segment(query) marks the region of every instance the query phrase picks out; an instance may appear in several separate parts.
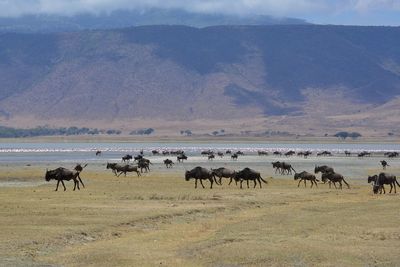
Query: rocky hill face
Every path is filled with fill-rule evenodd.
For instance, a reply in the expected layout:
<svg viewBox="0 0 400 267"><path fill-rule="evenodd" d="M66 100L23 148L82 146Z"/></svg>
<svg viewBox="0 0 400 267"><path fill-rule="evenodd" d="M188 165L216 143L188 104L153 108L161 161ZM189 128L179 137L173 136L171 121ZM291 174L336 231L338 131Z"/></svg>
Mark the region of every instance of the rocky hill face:
<svg viewBox="0 0 400 267"><path fill-rule="evenodd" d="M238 130L244 127L257 129L274 128L305 133L349 128L371 130L378 125L381 131L399 131L398 123L388 115L388 108L398 110L400 90L400 28L392 27L357 27L302 25L277 25L273 26L222 26L199 29L183 26L147 26L113 30L89 31L67 33L33 34L4 33L0 35L0 123L7 125L34 125L46 123L84 125L112 124L129 130L141 125L164 125L168 122L197 123L210 126L212 120L236 125Z"/></svg>

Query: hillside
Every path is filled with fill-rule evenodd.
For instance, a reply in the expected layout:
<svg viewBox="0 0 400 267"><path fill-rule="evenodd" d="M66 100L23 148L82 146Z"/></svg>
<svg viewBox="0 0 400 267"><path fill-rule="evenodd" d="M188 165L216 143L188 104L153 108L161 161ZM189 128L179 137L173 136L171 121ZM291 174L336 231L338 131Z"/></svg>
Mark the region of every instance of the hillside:
<svg viewBox="0 0 400 267"><path fill-rule="evenodd" d="M398 120L389 116L387 108L398 110L400 104L396 98L400 93L400 27L357 27L302 25L276 25L272 26L220 26L200 29L182 26L148 26L111 30L40 34L5 33L0 35L0 123L4 125L31 126L49 124L59 126L72 125L95 126L107 124L124 129L133 129L140 127L169 128L173 131L185 126L195 129L214 129L220 126L232 131L275 129L301 133L322 133L339 129L355 129L367 132L400 132Z"/></svg>

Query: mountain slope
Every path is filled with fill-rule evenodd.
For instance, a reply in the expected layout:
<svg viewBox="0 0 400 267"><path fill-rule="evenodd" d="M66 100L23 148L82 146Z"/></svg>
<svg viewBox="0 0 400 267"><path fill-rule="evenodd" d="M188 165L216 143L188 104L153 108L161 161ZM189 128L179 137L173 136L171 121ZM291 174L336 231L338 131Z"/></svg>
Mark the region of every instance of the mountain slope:
<svg viewBox="0 0 400 267"><path fill-rule="evenodd" d="M0 114L2 123L11 125L28 117L30 123L49 121L85 123L115 123L131 129L127 122L134 120L151 121L184 121L188 123L197 120L217 120L244 121L258 127L281 127L279 121L293 124L297 122L302 125L301 132L308 132L319 125L325 125L319 130L357 125L353 122L341 124L331 116L346 116L370 110L380 106L400 95L400 28L386 27L357 27L298 25L282 25L278 26L223 26L200 29L182 26L148 26L106 31L88 31L72 33L37 34L0 34ZM266 119L264 126L250 121L256 118ZM295 118L289 121L287 116Z"/></svg>

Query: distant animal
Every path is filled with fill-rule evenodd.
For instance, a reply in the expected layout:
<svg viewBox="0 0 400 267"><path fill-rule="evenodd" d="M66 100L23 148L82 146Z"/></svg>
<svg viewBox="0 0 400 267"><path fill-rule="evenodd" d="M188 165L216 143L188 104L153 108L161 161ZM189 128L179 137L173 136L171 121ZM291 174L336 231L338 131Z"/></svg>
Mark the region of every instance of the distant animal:
<svg viewBox="0 0 400 267"><path fill-rule="evenodd" d="M217 152L217 155L222 158L224 156L223 152Z"/></svg>
<svg viewBox="0 0 400 267"><path fill-rule="evenodd" d="M237 160L238 158L238 154L235 153L231 155L231 159L233 160Z"/></svg>
<svg viewBox="0 0 400 267"><path fill-rule="evenodd" d="M304 181L304 185L306 188L306 180L311 181L311 189L315 183L316 187L318 187L317 183L320 180L316 179L315 175L312 174L305 171L302 172L294 174L294 180L296 180L300 179L298 185L299 188L301 181Z"/></svg>
<svg viewBox="0 0 400 267"><path fill-rule="evenodd" d="M168 159L166 159L163 161L167 168L172 168L173 163L174 164L172 160Z"/></svg>
<svg viewBox="0 0 400 267"><path fill-rule="evenodd" d="M226 150L225 154L232 154L231 150Z"/></svg>
<svg viewBox="0 0 400 267"><path fill-rule="evenodd" d="M351 156L351 152L350 152L346 150L345 152L344 150L345 155L347 156Z"/></svg>
<svg viewBox="0 0 400 267"><path fill-rule="evenodd" d="M177 161L179 162L183 162L183 161L188 159L188 158L185 154L181 154L177 156Z"/></svg>
<svg viewBox="0 0 400 267"><path fill-rule="evenodd" d="M128 155L123 156L122 159L123 162L128 162L132 159L132 155L126 154Z"/></svg>
<svg viewBox="0 0 400 267"><path fill-rule="evenodd" d="M356 156L360 157L369 156L372 154L370 152L364 151L357 154L359 155Z"/></svg>
<svg viewBox="0 0 400 267"><path fill-rule="evenodd" d="M281 156L283 154L279 151L275 151L274 150L273 155L277 156Z"/></svg>
<svg viewBox="0 0 400 267"><path fill-rule="evenodd" d="M142 148L139 152L139 154L143 156L144 154L144 152Z"/></svg>
<svg viewBox="0 0 400 267"><path fill-rule="evenodd" d="M212 160L216 157L215 156L214 154L210 154L209 156L208 154L208 160Z"/></svg>
<svg viewBox="0 0 400 267"><path fill-rule="evenodd" d="M45 179L47 182L51 180L57 180L57 185L55 191L58 191L59 183L61 182L64 188L64 191L66 191L66 187L65 186L64 181L68 181L73 180L74 182L74 186L73 191L74 189L74 192L77 187L80 191L79 182L81 183L83 187L85 187L83 182L80 177L78 171L72 171L62 167L58 168L53 170L46 170Z"/></svg>
<svg viewBox="0 0 400 267"><path fill-rule="evenodd" d="M288 174L292 174L292 169L295 173L296 172L292 166L288 163L277 161L271 163L274 169L275 169L275 173L278 172L282 175Z"/></svg>
<svg viewBox="0 0 400 267"><path fill-rule="evenodd" d="M159 151L157 150L152 150L152 154L155 155L159 155Z"/></svg>
<svg viewBox="0 0 400 267"><path fill-rule="evenodd" d="M244 152L243 152L239 150L240 151L238 151L234 154L240 155L244 155Z"/></svg>
<svg viewBox="0 0 400 267"><path fill-rule="evenodd" d="M135 162L140 160L143 159L143 155L141 154L138 155L133 157L133 158Z"/></svg>
<svg viewBox="0 0 400 267"><path fill-rule="evenodd" d="M215 176L219 178L219 184L223 185L222 184L222 178L229 178L230 180L228 185L230 185L234 179L234 177L236 173L234 170L226 169L228 168L220 167L222 168L215 169L211 169L211 170ZM235 182L237 185L236 179Z"/></svg>
<svg viewBox="0 0 400 267"><path fill-rule="evenodd" d="M97 156L101 156L102 152L99 150L97 150L95 154Z"/></svg>
<svg viewBox="0 0 400 267"><path fill-rule="evenodd" d="M399 153L397 152L388 152L384 153L384 155L390 158L398 157L399 155Z"/></svg>
<svg viewBox="0 0 400 267"><path fill-rule="evenodd" d="M400 188L400 184L399 184L395 175L393 175L385 173L381 173L378 175L368 176L368 183L374 182L374 193L377 194L379 190L381 194L383 189L384 194L386 193L385 190L384 186L385 184L389 184L391 188L390 189L389 193L391 193L394 186L394 193L398 193L396 191L396 183Z"/></svg>
<svg viewBox="0 0 400 267"><path fill-rule="evenodd" d="M150 164L151 164L150 160L142 158L142 159L138 161L138 168L140 168L140 170L143 174L143 170L144 168L145 172L149 172L150 170Z"/></svg>
<svg viewBox="0 0 400 267"><path fill-rule="evenodd" d="M386 162L388 161L382 160L380 162L383 168L383 170L385 170L387 166L391 166Z"/></svg>
<svg viewBox="0 0 400 267"><path fill-rule="evenodd" d="M203 188L205 188L202 182L202 180L209 180L211 184L210 187L211 190L214 182L214 179L217 184L218 184L212 171L209 170L199 166L191 170L185 172L185 180L188 181L191 179L195 179L195 188L197 188L197 185L198 179Z"/></svg>
<svg viewBox="0 0 400 267"><path fill-rule="evenodd" d="M328 151L324 151L317 153L317 156L332 156L332 153Z"/></svg>
<svg viewBox="0 0 400 267"><path fill-rule="evenodd" d="M256 186L258 180L260 188L262 188L261 181L267 184L268 182L261 177L260 173L252 169L246 167L242 170L236 173L235 174L234 178L238 183L240 180L240 187L242 190L242 185L243 181L246 181L247 182L247 186L249 189L249 181L253 181L254 183L254 189Z"/></svg>
<svg viewBox="0 0 400 267"><path fill-rule="evenodd" d="M337 189L336 184L336 182L338 182L340 186L339 188L342 189L342 182L344 182L347 186L349 190L350 188L349 184L345 181L344 177L340 174L332 172L327 172L322 174L321 179L324 182L329 181L333 183L336 189ZM331 184L329 182L329 188L331 188Z"/></svg>
<svg viewBox="0 0 400 267"><path fill-rule="evenodd" d="M291 156L295 154L295 151L291 150L287 152L283 155L287 156Z"/></svg>
<svg viewBox="0 0 400 267"><path fill-rule="evenodd" d="M120 165L117 163L107 163L106 167L107 169L111 169L112 171L115 175L116 176L117 176L119 171L122 170L125 165Z"/></svg>
<svg viewBox="0 0 400 267"><path fill-rule="evenodd" d="M257 152L259 156L267 156L268 154L268 152L259 150Z"/></svg>

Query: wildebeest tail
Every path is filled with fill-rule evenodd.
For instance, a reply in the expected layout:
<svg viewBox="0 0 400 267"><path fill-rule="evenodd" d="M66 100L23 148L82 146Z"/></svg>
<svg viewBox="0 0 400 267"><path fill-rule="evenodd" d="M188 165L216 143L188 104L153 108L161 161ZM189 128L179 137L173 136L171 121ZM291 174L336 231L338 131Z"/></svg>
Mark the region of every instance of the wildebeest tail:
<svg viewBox="0 0 400 267"><path fill-rule="evenodd" d="M395 176L395 179L394 179L397 185L400 187L400 185Z"/></svg>
<svg viewBox="0 0 400 267"><path fill-rule="evenodd" d="M320 180L316 179L315 180L315 181L320 182Z"/></svg>
<svg viewBox="0 0 400 267"><path fill-rule="evenodd" d="M296 170L291 166L290 168L296 173Z"/></svg>
<svg viewBox="0 0 400 267"><path fill-rule="evenodd" d="M267 184L269 183L260 176L259 178L262 179L260 180Z"/></svg>

